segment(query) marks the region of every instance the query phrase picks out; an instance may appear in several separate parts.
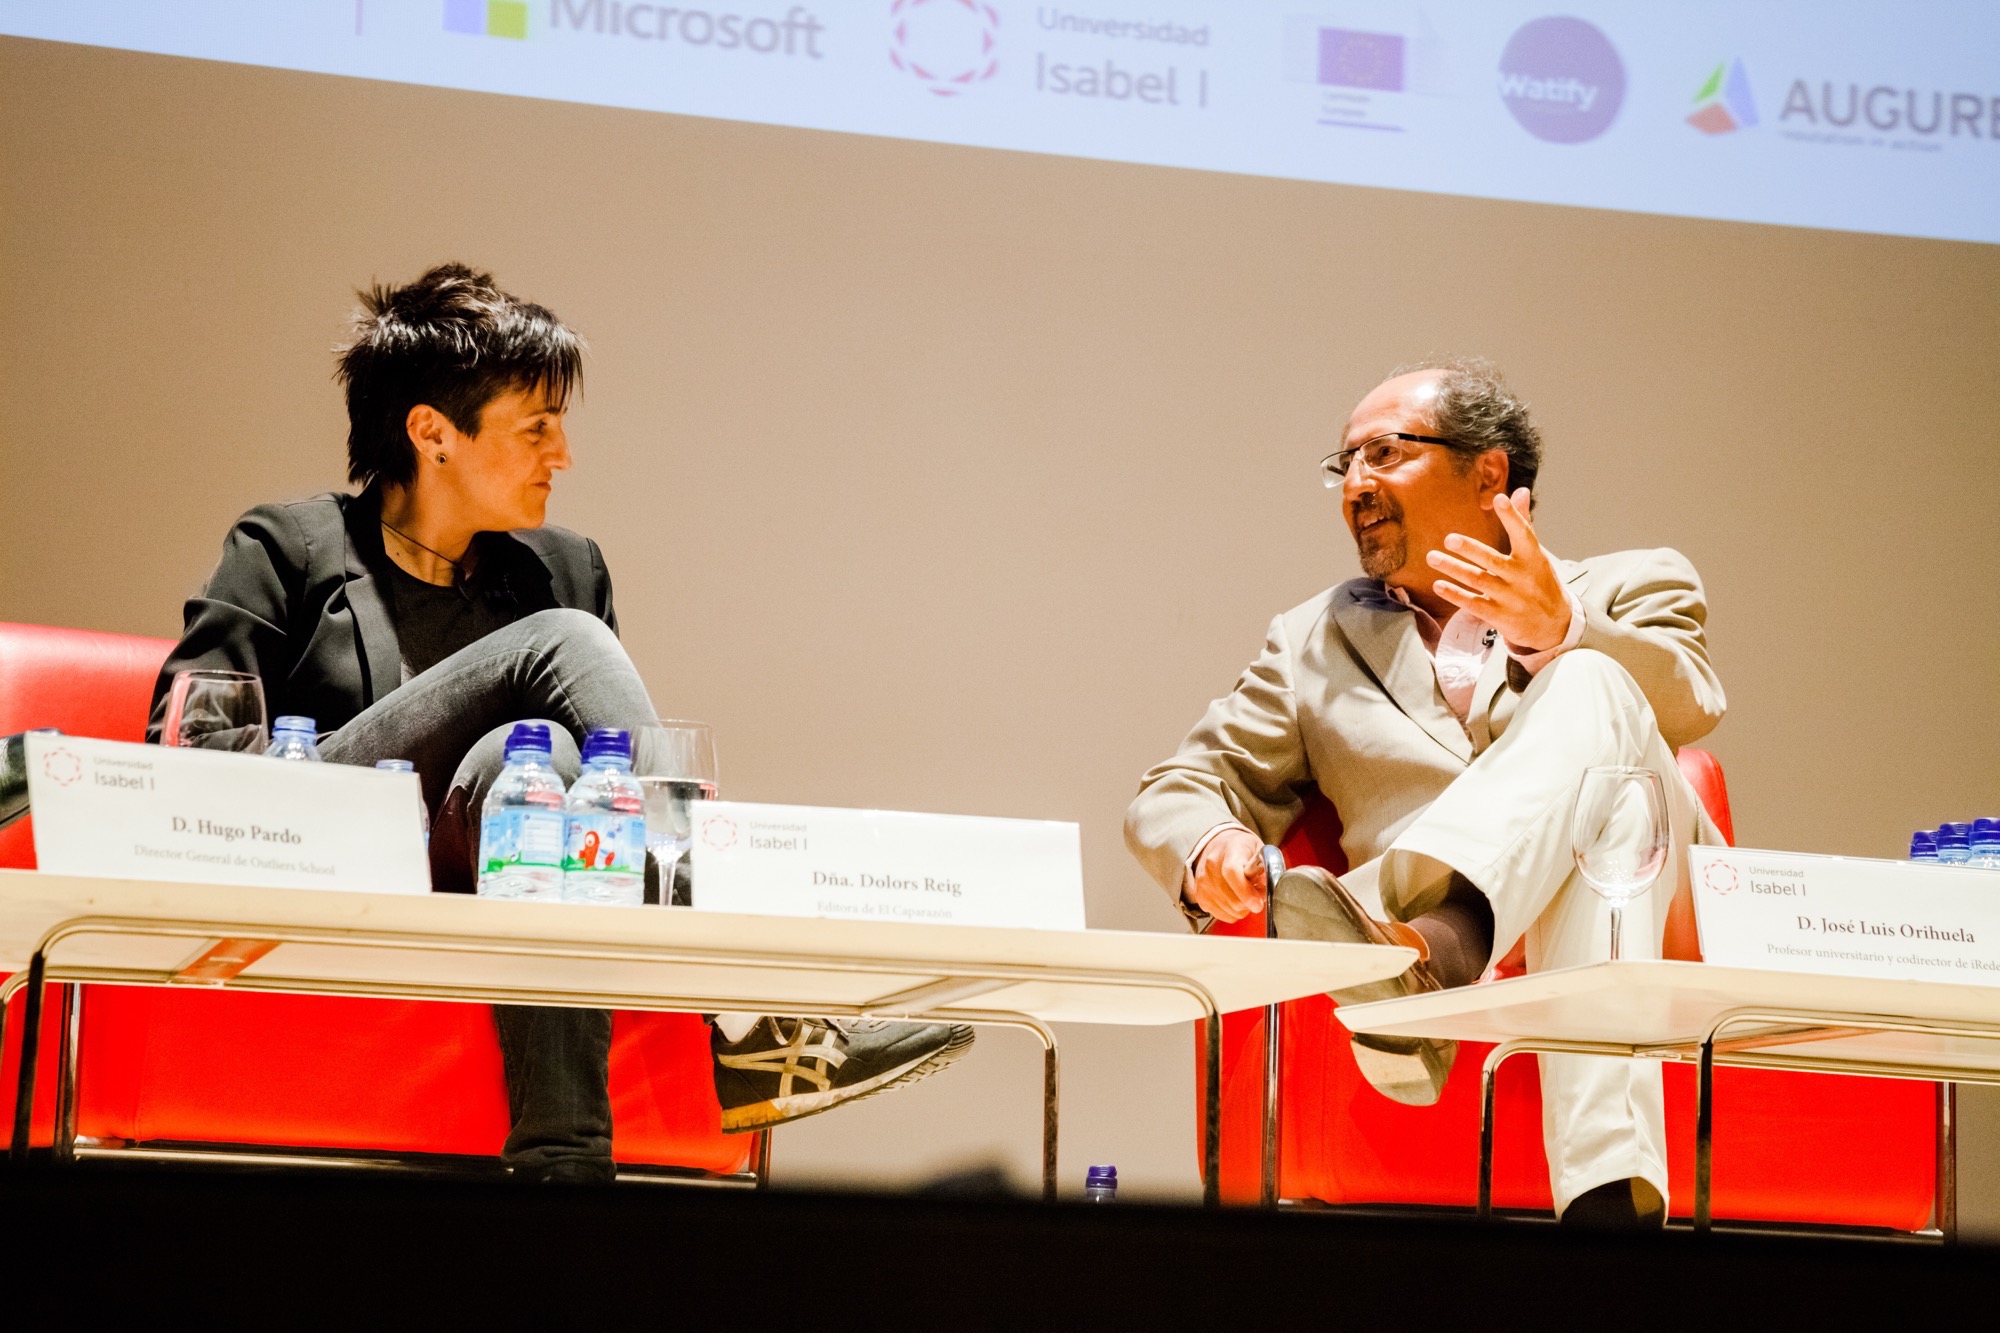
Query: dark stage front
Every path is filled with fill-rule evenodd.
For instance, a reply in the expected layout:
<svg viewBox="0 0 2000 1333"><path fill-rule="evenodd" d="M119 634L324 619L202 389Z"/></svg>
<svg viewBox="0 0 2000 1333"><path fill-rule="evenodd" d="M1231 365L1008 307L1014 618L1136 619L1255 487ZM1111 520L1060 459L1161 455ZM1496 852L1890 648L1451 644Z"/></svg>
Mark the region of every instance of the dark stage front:
<svg viewBox="0 0 2000 1333"><path fill-rule="evenodd" d="M579 1327L614 1321L686 1329L858 1327L1083 1329L1092 1326L1202 1329L1809 1326L1852 1327L1887 1317L1927 1325L1958 1311L1990 1313L2000 1297L2000 1255L1987 1248L1873 1240L1672 1233L1641 1238L1573 1234L1553 1226L1116 1205L1047 1206L1010 1200L771 1193L630 1185L595 1189L523 1188L496 1182L86 1166L28 1168L0 1174L0 1240L8 1320L29 1327L113 1316L198 1324Z"/></svg>

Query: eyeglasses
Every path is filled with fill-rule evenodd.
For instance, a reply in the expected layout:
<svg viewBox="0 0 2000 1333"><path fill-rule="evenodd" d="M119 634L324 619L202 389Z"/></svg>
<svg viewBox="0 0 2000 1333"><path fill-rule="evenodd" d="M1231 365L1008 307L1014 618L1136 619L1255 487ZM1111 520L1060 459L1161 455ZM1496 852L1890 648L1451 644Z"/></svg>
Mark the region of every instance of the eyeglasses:
<svg viewBox="0 0 2000 1333"><path fill-rule="evenodd" d="M1432 444L1460 448L1458 441L1403 432L1391 432L1368 439L1359 445L1334 452L1322 460L1320 466L1324 485L1331 490L1339 488L1345 475L1357 456L1370 472L1382 472L1395 468L1415 455L1419 451L1410 445Z"/></svg>

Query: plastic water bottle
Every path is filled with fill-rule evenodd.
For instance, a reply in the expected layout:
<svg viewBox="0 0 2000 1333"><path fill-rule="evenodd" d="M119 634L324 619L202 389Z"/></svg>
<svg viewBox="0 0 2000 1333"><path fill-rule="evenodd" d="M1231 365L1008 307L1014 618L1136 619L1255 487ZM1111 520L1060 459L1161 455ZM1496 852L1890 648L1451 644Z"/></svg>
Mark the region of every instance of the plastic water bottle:
<svg viewBox="0 0 2000 1333"><path fill-rule="evenodd" d="M555 901L561 898L565 784L553 767L550 731L545 723L517 723L504 746L505 765L482 805L477 892L482 897Z"/></svg>
<svg viewBox="0 0 2000 1333"><path fill-rule="evenodd" d="M384 759L376 762L374 766L377 770L415 773L413 761L401 759ZM428 848L430 833L430 821L427 808L419 792L418 811L425 848Z"/></svg>
<svg viewBox="0 0 2000 1333"><path fill-rule="evenodd" d="M1117 1200L1117 1173L1115 1165L1095 1165L1088 1167L1085 1185L1085 1200L1091 1203L1111 1203Z"/></svg>
<svg viewBox="0 0 2000 1333"><path fill-rule="evenodd" d="M273 738L266 755L278 759L314 762L322 762L322 757L316 746L316 723L313 718L286 714L277 718L273 725Z"/></svg>
<svg viewBox="0 0 2000 1333"><path fill-rule="evenodd" d="M1970 839L1971 826L1966 823L1949 822L1940 825L1935 836L1938 860L1945 864L1966 864L1971 858Z"/></svg>
<svg viewBox="0 0 2000 1333"><path fill-rule="evenodd" d="M592 730L584 745L582 770L568 797L563 859L563 900L570 902L638 906L644 903L645 869L644 791L631 772L631 732L615 729Z"/></svg>
<svg viewBox="0 0 2000 1333"><path fill-rule="evenodd" d="M1969 864L1982 868L2000 869L2000 818L1980 818L1973 821L1969 841L1971 855Z"/></svg>
<svg viewBox="0 0 2000 1333"><path fill-rule="evenodd" d="M1929 830L1920 830L1912 833L1910 842L1909 859L1916 861L1937 862L1938 854L1934 832Z"/></svg>

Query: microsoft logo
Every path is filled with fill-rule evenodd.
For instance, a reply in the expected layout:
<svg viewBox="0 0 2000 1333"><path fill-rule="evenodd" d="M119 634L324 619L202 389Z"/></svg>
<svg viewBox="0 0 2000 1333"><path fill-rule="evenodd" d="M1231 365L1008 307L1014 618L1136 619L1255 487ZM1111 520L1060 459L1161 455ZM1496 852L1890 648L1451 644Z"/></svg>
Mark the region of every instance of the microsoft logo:
<svg viewBox="0 0 2000 1333"><path fill-rule="evenodd" d="M520 40L527 37L529 5L526 0L444 0L444 27L447 32L508 38Z"/></svg>
<svg viewBox="0 0 2000 1333"><path fill-rule="evenodd" d="M1744 65L1740 58L1717 66L1694 97L1699 109L1687 117L1688 123L1705 134L1717 135L1755 127L1759 122L1756 106Z"/></svg>

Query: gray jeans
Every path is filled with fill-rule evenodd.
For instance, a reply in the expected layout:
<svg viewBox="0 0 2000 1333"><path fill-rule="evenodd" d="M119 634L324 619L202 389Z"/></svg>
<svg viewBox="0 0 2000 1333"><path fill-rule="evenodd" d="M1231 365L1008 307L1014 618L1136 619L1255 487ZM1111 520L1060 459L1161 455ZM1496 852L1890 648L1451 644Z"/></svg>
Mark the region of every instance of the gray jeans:
<svg viewBox="0 0 2000 1333"><path fill-rule="evenodd" d="M586 611L555 609L534 613L479 640L409 680L319 742L328 762L367 766L387 757L413 761L432 817L430 857L434 891L472 892L480 812L486 793L501 771L505 739L517 721L546 720L554 743L553 763L568 784L580 771L579 742L592 728L617 727L633 731L636 763L643 764L654 742L656 713L636 670L609 627ZM502 1156L518 1175L538 1178L565 1161L567 1171L608 1178L611 1174L611 1116L607 1082L612 1016L602 1010L494 1007L513 1122Z"/></svg>

